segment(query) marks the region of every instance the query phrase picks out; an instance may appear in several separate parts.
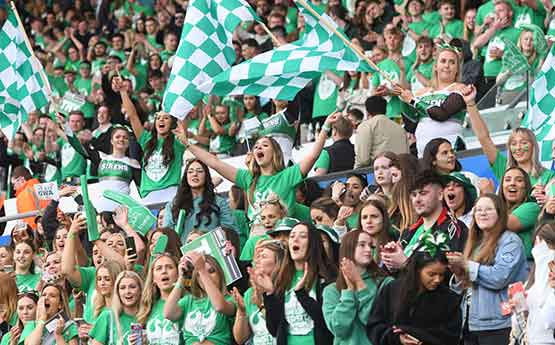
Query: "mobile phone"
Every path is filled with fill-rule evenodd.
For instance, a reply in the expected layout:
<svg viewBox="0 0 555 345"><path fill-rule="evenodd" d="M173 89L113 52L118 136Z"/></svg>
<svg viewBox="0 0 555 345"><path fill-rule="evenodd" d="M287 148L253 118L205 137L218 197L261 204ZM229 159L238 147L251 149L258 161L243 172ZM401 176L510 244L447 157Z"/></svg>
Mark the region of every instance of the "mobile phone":
<svg viewBox="0 0 555 345"><path fill-rule="evenodd" d="M127 250L127 254L128 256L132 256L137 254L134 238L130 236L128 236L125 238L125 242Z"/></svg>
<svg viewBox="0 0 555 345"><path fill-rule="evenodd" d="M45 327L49 333L53 333L54 332L56 328L57 322L60 317L61 316L66 324L69 319L69 317L63 312L59 312L53 316L45 323Z"/></svg>

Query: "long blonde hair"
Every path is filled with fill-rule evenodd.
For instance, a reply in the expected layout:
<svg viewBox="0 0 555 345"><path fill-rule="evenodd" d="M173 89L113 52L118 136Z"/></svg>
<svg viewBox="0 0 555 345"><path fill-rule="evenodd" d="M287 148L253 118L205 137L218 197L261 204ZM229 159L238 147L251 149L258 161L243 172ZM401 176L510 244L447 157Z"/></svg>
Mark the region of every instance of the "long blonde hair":
<svg viewBox="0 0 555 345"><path fill-rule="evenodd" d="M279 172L285 169L283 154L280 146L276 140L271 137L267 136L262 136L256 141L255 146L261 139L266 139L270 142L272 149L273 154L272 159L272 168L275 173ZM248 195L247 200L250 205L254 205L254 194L258 180L261 175L261 169L257 162L255 158L253 157L250 162L248 167L249 171L253 178L250 186Z"/></svg>
<svg viewBox="0 0 555 345"><path fill-rule="evenodd" d="M514 167L518 167L518 164L514 158L511 151L510 146L511 142L517 134L525 135L532 146L532 154L531 158L532 163L532 167L530 172L526 172L532 177L537 178L542 174L545 169L542 165L540 161L540 155L539 146L536 137L533 132L529 129L521 127L513 129L507 141L506 147L508 152L507 157L507 162L506 169Z"/></svg>
<svg viewBox="0 0 555 345"><path fill-rule="evenodd" d="M293 264L290 259L288 253L288 249L286 241L276 240L263 240L258 242L255 248L255 253L263 249L267 249L273 252L275 256L276 264L275 268L271 275L272 281L276 281L279 274L281 272L287 267L292 267ZM261 292L257 292L252 294L252 302L260 308L263 304L263 297ZM276 294L280 294L284 292L276 290Z"/></svg>
<svg viewBox="0 0 555 345"><path fill-rule="evenodd" d="M170 258L175 265L176 269L178 268L178 261L176 257L167 253L163 253L156 257L150 265L148 271L143 289L139 311L137 315L137 322L138 322L145 326L148 318L152 309L153 303L160 298L161 294L160 290L153 280L153 274L155 265L157 261L161 258L165 257Z"/></svg>
<svg viewBox="0 0 555 345"><path fill-rule="evenodd" d="M123 307L121 302L121 298L119 294L119 286L121 282L124 278L130 278L135 280L139 286L139 290L142 291L143 289L143 281L141 277L135 272L126 270L121 272L117 277L112 295L112 312L114 317L113 320L115 321L117 332L117 339L118 344L123 344L123 336L121 328L120 316L123 311Z"/></svg>
<svg viewBox="0 0 555 345"><path fill-rule="evenodd" d="M108 304L108 299L103 296L98 290L98 285L96 285L96 276L101 268L105 268L108 271L113 283L115 282L118 276L125 268L119 263L115 261L105 261L96 269L95 282L95 293L93 299L93 314L96 318L101 312L104 307L110 307ZM110 296L113 297L113 294Z"/></svg>

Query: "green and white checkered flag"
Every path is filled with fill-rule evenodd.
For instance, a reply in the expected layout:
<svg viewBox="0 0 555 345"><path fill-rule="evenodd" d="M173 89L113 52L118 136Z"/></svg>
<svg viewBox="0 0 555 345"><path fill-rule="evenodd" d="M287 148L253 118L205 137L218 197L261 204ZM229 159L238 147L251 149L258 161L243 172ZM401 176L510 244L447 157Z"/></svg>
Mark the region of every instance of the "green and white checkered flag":
<svg viewBox="0 0 555 345"><path fill-rule="evenodd" d="M523 54L513 42L507 39L503 38L505 45L504 53L502 59L502 72L509 71L514 75L524 73L530 69L527 58Z"/></svg>
<svg viewBox="0 0 555 345"><path fill-rule="evenodd" d="M323 72L328 70L343 71L360 71L375 72L371 67L363 60L334 33L323 25L320 21L300 4L298 9L305 19L305 33L301 39L256 56L223 72L214 78L201 85L200 90L208 94L222 95L235 95L242 94L255 95L275 99L290 100L313 79L317 77ZM322 18L336 28L338 27L329 16L321 14Z"/></svg>
<svg viewBox="0 0 555 345"><path fill-rule="evenodd" d="M552 115L555 113L555 44L551 49L540 71L531 86L530 90L528 111L522 122L522 126L531 129L535 134L540 147L540 153L542 164L547 167L551 167L551 146L555 137L555 116Z"/></svg>
<svg viewBox="0 0 555 345"><path fill-rule="evenodd" d="M170 75L163 98L163 110L182 120L205 95L198 90L198 86L230 67L234 63L236 56L232 41L232 36L236 27L243 21L251 21L257 19L256 14L245 0L192 0L188 6L181 40L176 53Z"/></svg>
<svg viewBox="0 0 555 345"><path fill-rule="evenodd" d="M16 12L9 5L6 9L8 16L0 32L0 126L7 138L12 138L22 123L28 119L28 113L44 107L49 101L49 88L46 83L40 62L34 57L27 43L24 29L19 23Z"/></svg>

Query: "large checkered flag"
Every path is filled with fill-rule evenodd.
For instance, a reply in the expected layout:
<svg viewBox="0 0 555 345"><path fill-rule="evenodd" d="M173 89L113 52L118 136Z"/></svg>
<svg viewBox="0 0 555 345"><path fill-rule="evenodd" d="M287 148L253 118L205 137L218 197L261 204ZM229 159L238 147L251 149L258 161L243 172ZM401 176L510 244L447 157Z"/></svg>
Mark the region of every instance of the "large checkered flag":
<svg viewBox="0 0 555 345"><path fill-rule="evenodd" d="M31 48L28 43L24 29L20 23L15 8L7 7L8 16L0 32L0 126L7 138L12 138L22 123L28 119L28 113L44 107L49 101L49 88L40 63L32 53Z"/></svg>
<svg viewBox="0 0 555 345"><path fill-rule="evenodd" d="M223 72L214 78L201 85L200 90L208 94L223 95L235 95L242 94L255 95L275 99L290 100L313 79L319 76L321 72L329 70L342 71L352 71L356 70L374 72L374 70L349 47L331 30L323 25L317 17L303 6L312 6L304 1L304 5L298 5L299 9L305 20L305 32L302 38L292 43L284 45L250 59ZM337 26L328 15L321 14L321 18L337 30Z"/></svg>
<svg viewBox="0 0 555 345"><path fill-rule="evenodd" d="M551 49L543 65L541 70L532 84L530 90L528 111L522 123L522 126L531 129L535 134L540 146L540 155L543 166L551 166L551 151L552 144L555 139L555 116L553 116L555 109L555 44Z"/></svg>
<svg viewBox="0 0 555 345"><path fill-rule="evenodd" d="M192 0L188 6L182 36L174 61L163 99L163 110L182 120L205 95L198 90L198 86L230 67L234 63L236 56L232 41L232 34L236 27L243 21L251 21L257 19L256 14L245 0Z"/></svg>

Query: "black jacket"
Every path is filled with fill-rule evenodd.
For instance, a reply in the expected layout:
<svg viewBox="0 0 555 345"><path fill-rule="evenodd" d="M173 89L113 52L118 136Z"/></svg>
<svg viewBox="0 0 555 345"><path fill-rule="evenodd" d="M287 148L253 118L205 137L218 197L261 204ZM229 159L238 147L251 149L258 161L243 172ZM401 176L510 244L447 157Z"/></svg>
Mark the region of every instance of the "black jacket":
<svg viewBox="0 0 555 345"><path fill-rule="evenodd" d="M322 294L325 287L328 283L321 281L316 286L316 292L317 298L315 301L304 288L296 292L296 297L303 308L314 322L314 327L313 331L314 337L314 343L318 345L332 345L334 340L332 333L328 329L325 323L322 308L323 299ZM277 345L287 345L288 324L285 318L285 295L270 295L264 294L263 296L266 309L266 322L267 328L271 335L277 339Z"/></svg>
<svg viewBox="0 0 555 345"><path fill-rule="evenodd" d="M374 302L367 326L367 334L372 344L389 345L401 345L399 335L393 332L393 326L400 328L406 333L416 338L426 345L453 345L458 344L462 317L460 306L460 297L449 289L446 285L442 283L435 291L427 291L418 295L412 304L396 319L394 315L401 290L401 283L398 279L382 288Z"/></svg>
<svg viewBox="0 0 555 345"><path fill-rule="evenodd" d="M450 214L446 208L443 208L443 211L434 225L432 233L440 232L444 232L447 236L449 240L449 246L451 251L463 252L468 234L468 230L465 224ZM403 232L401 238L401 244L404 249L408 245L418 229L423 223L423 219L421 217L417 222Z"/></svg>
<svg viewBox="0 0 555 345"><path fill-rule="evenodd" d="M355 158L355 151L354 146L349 139L343 139L336 141L330 146L325 148L328 153L330 157L330 165L327 173L339 172L343 171L352 170L354 166Z"/></svg>

